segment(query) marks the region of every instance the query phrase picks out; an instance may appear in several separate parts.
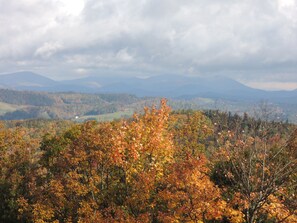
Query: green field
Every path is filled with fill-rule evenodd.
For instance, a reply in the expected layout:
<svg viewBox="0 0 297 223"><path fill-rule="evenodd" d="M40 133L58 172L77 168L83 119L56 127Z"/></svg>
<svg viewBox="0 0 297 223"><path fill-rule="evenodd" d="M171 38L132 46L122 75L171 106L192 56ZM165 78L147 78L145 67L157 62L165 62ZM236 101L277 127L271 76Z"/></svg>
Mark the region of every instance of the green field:
<svg viewBox="0 0 297 223"><path fill-rule="evenodd" d="M0 115L2 115L6 113L7 112L12 112L18 109L20 106L8 104L3 102L0 102Z"/></svg>
<svg viewBox="0 0 297 223"><path fill-rule="evenodd" d="M133 111L131 110L126 110L124 111L120 111L112 113L105 114L99 115L82 116L75 119L75 121L79 122L83 122L89 120L95 120L101 122L107 121L111 121L117 119L119 119L127 117L131 117L133 115Z"/></svg>

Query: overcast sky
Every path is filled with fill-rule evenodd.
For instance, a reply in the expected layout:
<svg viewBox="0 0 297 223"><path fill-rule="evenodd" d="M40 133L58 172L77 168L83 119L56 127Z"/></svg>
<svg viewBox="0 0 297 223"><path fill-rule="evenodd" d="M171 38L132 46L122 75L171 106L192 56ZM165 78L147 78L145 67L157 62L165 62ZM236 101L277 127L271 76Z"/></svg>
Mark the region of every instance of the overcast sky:
<svg viewBox="0 0 297 223"><path fill-rule="evenodd" d="M160 74L173 74L206 76L221 75L228 76L254 87L274 89L288 89L297 88L297 0L115 0L0 0L0 73L6 73L24 70L30 70L54 79L72 79L92 75L115 75L148 76Z"/></svg>

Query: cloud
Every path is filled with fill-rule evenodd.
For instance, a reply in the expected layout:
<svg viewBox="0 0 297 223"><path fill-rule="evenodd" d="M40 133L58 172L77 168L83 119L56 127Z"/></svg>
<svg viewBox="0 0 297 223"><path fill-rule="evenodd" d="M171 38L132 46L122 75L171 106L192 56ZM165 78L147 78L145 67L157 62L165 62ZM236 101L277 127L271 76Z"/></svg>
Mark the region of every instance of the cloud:
<svg viewBox="0 0 297 223"><path fill-rule="evenodd" d="M297 82L247 82L246 84L251 87L259 89L272 90L280 90L284 89L289 90L293 90L297 89Z"/></svg>
<svg viewBox="0 0 297 223"><path fill-rule="evenodd" d="M64 47L59 43L55 42L45 42L42 46L37 49L34 54L36 56L41 56L43 58L48 58L55 54L56 53Z"/></svg>
<svg viewBox="0 0 297 223"><path fill-rule="evenodd" d="M161 73L167 73L201 75L223 75L232 77L246 82L255 80L268 81L297 81L297 10L297 0L244 0L240 1L230 0L222 1L216 0L212 1L202 0L193 1L171 0L158 1L154 0L103 0L99 1L95 0L14 0L6 1L0 0L4 6L0 8L1 27L0 34L0 72L8 71L14 63L16 69L32 69L47 74L60 76L63 72L65 78L75 77L78 69L83 69L85 74L94 74L101 75L104 71L135 75L153 75Z"/></svg>

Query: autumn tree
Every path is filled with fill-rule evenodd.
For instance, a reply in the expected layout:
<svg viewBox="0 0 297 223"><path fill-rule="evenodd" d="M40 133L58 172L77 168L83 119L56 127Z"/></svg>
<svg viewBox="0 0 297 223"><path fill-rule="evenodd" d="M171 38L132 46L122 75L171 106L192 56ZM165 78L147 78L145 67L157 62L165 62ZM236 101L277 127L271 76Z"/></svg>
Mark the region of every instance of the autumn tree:
<svg viewBox="0 0 297 223"><path fill-rule="evenodd" d="M201 113L203 112L195 111L190 111L186 112L176 112L171 115L170 126L170 130L173 135L173 139L176 146L181 154L179 154L180 158L184 158L185 155L191 154L194 158L206 152L207 147L209 142L209 137L211 137L213 133L213 126L210 120L206 116Z"/></svg>
<svg viewBox="0 0 297 223"><path fill-rule="evenodd" d="M115 221L137 221L148 222L154 217L155 209L151 206L157 183L164 176L167 163L172 162L173 154L173 144L170 139L170 135L166 130L167 121L169 114L169 109L163 100L160 108L145 109L144 115L135 115L133 120L128 122L101 123L89 122L73 127L62 135L46 137L42 143L43 156L40 162L42 164L36 172L37 178L34 184L35 188L34 195L19 199L23 206L22 212L34 221L88 221L103 219L108 222Z"/></svg>
<svg viewBox="0 0 297 223"><path fill-rule="evenodd" d="M56 220L63 222L75 222L87 220L91 222L98 221L103 218L99 210L107 205L108 188L118 180L113 180L112 172L111 167L114 163L112 138L110 136L114 135L112 123L105 123L98 125L93 122L89 122L83 125L78 125L73 127L60 136L49 136L43 140L42 144L43 156L40 161L41 166L36 171L36 181L31 183L34 185L34 193L30 196L20 199L22 206L21 212L34 222L44 221L49 222Z"/></svg>
<svg viewBox="0 0 297 223"><path fill-rule="evenodd" d="M191 117L181 120L180 125L173 130L174 125L170 121L170 108L166 105L166 101L162 99L160 107L145 108L144 113L135 115L131 120L101 123L91 122L76 125L61 134L45 135L41 145L42 156L37 167L33 170L35 176L29 183L31 192L18 199L20 216L34 222L195 222L205 222L213 220L228 219L232 222L241 222L242 217L241 213L230 207L221 197L221 190L210 180L208 162L203 153L202 146L210 132L209 123L202 114L198 113ZM187 133L196 142L192 143L186 137Z"/></svg>
<svg viewBox="0 0 297 223"><path fill-rule="evenodd" d="M18 219L18 210L19 206L17 199L25 194L28 194L30 190L28 183L32 177L31 171L38 161L38 155L37 151L38 145L38 140L32 139L28 130L23 128L9 129L5 128L0 122L0 193L0 222L17 222L22 219Z"/></svg>
<svg viewBox="0 0 297 223"><path fill-rule="evenodd" d="M228 188L229 198L234 205L236 207L244 213L246 222L258 222L275 219L280 222L291 222L296 220L296 215L288 209L284 201L288 195L288 183L292 181L293 174L296 172L296 157L293 157L291 152L286 145L286 138L269 128L268 122L263 122L255 121L249 131L237 136L235 131L222 131L218 140L221 147L218 151L216 164L213 179L222 187Z"/></svg>
<svg viewBox="0 0 297 223"><path fill-rule="evenodd" d="M210 170L207 166L207 161L204 155L201 154L199 158L190 156L185 159L185 160L172 164L170 168L170 174L164 178L164 188L159 193L159 199L164 203L159 210L159 218L160 222L210 222L215 220L220 221L224 219L234 223L238 223L242 222L243 217L241 212L232 208L227 202L222 199L221 194L222 191L210 180L209 174Z"/></svg>
<svg viewBox="0 0 297 223"><path fill-rule="evenodd" d="M222 191L211 181L210 176L209 162L205 155L209 152L209 148L213 146L212 141L213 128L210 120L200 112L194 111L180 112L182 113L175 112L172 116L170 122L170 129L173 135L174 143L175 144L174 161L168 168L168 175L163 178L163 188L160 189L159 194L160 203L159 212L160 212L159 219L163 222L206 222L227 220L230 222L242 222L242 213L234 209L223 200L221 196Z"/></svg>

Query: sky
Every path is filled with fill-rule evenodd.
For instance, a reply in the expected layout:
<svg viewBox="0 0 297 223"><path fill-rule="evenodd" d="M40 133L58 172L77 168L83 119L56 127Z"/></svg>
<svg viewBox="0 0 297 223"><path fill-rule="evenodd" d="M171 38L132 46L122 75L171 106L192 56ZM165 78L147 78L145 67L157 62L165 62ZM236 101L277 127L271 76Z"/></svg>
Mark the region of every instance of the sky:
<svg viewBox="0 0 297 223"><path fill-rule="evenodd" d="M80 78L91 75L120 75L144 77L163 74L175 74L208 77L221 75L232 78L250 86L265 89L297 89L297 0L152 0L0 0L0 74L18 71L32 71L46 76L56 80Z"/></svg>

